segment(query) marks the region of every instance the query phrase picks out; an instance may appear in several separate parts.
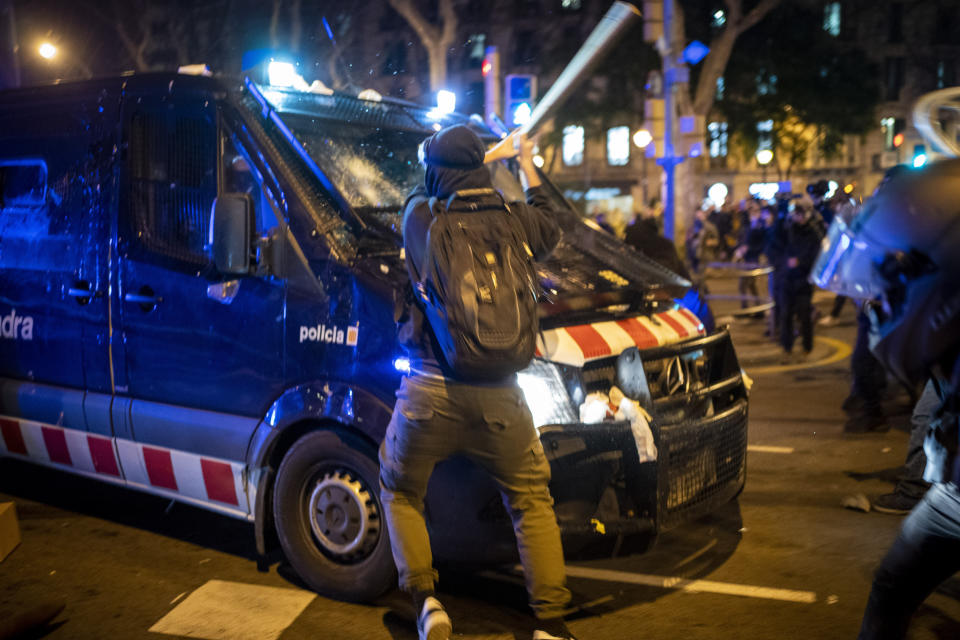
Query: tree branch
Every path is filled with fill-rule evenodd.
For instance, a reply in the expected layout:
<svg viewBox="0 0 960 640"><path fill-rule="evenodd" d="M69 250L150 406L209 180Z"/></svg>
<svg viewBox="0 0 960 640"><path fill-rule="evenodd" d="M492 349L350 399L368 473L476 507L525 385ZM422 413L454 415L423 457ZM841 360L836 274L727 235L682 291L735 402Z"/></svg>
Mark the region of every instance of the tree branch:
<svg viewBox="0 0 960 640"><path fill-rule="evenodd" d="M282 4L282 0L273 0L272 6L272 10L269 29L269 35L271 47L275 49L278 47L278 32L280 9Z"/></svg>
<svg viewBox="0 0 960 640"><path fill-rule="evenodd" d="M756 24L781 2L781 0L762 0L736 25L738 34L742 33Z"/></svg>
<svg viewBox="0 0 960 640"><path fill-rule="evenodd" d="M118 2L114 0L111 4L114 16L112 20L108 18L103 14L96 10L92 10L92 14L96 16L112 27L123 45L135 66L137 71L145 71L149 69L143 56L144 51L149 38L148 34L143 35L141 43L137 44L124 25L124 19ZM87 8L93 9L88 3Z"/></svg>
<svg viewBox="0 0 960 640"><path fill-rule="evenodd" d="M441 34L439 30L428 22L410 0L388 0L388 3L407 21L417 34L423 43L428 49L433 46L441 40Z"/></svg>
<svg viewBox="0 0 960 640"><path fill-rule="evenodd" d="M301 0L293 0L290 10L291 20L291 48L295 51L299 51L300 47L302 32L302 23Z"/></svg>
<svg viewBox="0 0 960 640"><path fill-rule="evenodd" d="M456 31L458 24L457 14L453 5L453 0L439 0L440 4L439 8L443 24L440 41L444 49L448 49L453 43L456 37Z"/></svg>
<svg viewBox="0 0 960 640"><path fill-rule="evenodd" d="M783 0L763 0L741 19L740 14L740 0L725 0L730 13L726 27L710 42L710 52L704 61L696 89L692 109L694 113L705 116L711 109L715 100L717 79L723 74L738 36L757 23Z"/></svg>

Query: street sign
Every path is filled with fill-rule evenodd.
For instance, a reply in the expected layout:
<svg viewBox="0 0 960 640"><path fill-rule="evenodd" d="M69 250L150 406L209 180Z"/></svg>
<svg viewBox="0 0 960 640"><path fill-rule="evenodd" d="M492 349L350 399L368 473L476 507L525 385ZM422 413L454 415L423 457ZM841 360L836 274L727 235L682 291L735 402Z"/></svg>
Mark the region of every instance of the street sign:
<svg viewBox="0 0 960 640"><path fill-rule="evenodd" d="M698 40L694 40L683 50L682 59L689 64L693 65L697 64L710 53L710 48L706 45Z"/></svg>

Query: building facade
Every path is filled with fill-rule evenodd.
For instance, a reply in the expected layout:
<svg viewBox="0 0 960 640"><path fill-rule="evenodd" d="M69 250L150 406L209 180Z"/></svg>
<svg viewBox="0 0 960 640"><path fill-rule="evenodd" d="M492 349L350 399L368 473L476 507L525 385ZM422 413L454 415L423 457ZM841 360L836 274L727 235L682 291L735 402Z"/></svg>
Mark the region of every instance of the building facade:
<svg viewBox="0 0 960 640"><path fill-rule="evenodd" d="M888 167L935 157L912 125L910 111L917 98L927 92L955 85L960 57L960 0L813 0L809 3L823 18L823 29L853 50L864 51L877 68L881 102L875 113L876 126L864 136L847 136L838 155L825 157L813 146L786 176L776 155L766 167L736 147L722 118L707 118L701 152L685 161L693 169L695 194L687 194L685 202L699 202L714 184L724 184L733 202L753 193L775 192L789 176L790 189L801 193L807 184L824 178L860 197L870 195ZM457 38L448 55L447 87L458 94L458 111L483 114L484 96L483 60L488 47L493 46L499 51L501 79L510 74L533 74L542 95L609 7L609 3L592 0L455 0L458 18ZM646 203L660 196L662 173L656 161L634 142L634 135L644 124L643 91L636 98L636 107L599 129L576 121L556 122L550 147L542 149L544 168L584 213L607 212L615 226L621 226ZM356 49L362 57L355 66L366 71L354 82L393 96L424 103L432 102L426 52L411 26L384 1L364 8L366 17L356 34L359 43L377 43ZM602 66L582 91L600 90L607 81ZM434 14L426 13L427 20L437 21L436 3L430 3Z"/></svg>

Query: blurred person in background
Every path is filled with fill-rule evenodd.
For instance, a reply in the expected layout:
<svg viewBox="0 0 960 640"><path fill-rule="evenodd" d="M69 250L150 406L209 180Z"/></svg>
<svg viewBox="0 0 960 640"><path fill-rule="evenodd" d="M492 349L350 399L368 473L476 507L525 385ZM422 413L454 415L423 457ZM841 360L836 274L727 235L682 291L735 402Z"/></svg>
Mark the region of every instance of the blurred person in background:
<svg viewBox="0 0 960 640"><path fill-rule="evenodd" d="M760 266L763 259L768 230L759 202L753 199L746 201L743 212L745 220L740 230L739 242L734 254L734 260L745 263L744 268L751 268L755 266ZM741 299L741 308L746 308L758 305L760 301L757 283L759 276L748 276L739 278L738 288ZM753 297L748 297L748 293Z"/></svg>
<svg viewBox="0 0 960 640"><path fill-rule="evenodd" d="M690 274L679 255L676 247L672 241L662 235L657 219L645 212L641 211L635 213L632 222L626 228L624 242L629 245L655 262L667 268L688 280L692 280Z"/></svg>
<svg viewBox="0 0 960 640"><path fill-rule="evenodd" d="M700 274L707 264L716 260L720 249L720 237L717 228L709 219L712 203L708 201L696 212L694 222L688 230L686 240L686 249L688 262L694 274Z"/></svg>
<svg viewBox="0 0 960 640"><path fill-rule="evenodd" d="M809 202L795 201L788 206L788 214L778 219L774 233L779 236L779 243L783 248L781 259L782 285L777 305L780 309L780 343L783 349L782 363L806 360L813 347L812 297L813 287L808 278L823 237L822 224ZM792 353L795 340L793 318L799 319L803 350L800 355Z"/></svg>

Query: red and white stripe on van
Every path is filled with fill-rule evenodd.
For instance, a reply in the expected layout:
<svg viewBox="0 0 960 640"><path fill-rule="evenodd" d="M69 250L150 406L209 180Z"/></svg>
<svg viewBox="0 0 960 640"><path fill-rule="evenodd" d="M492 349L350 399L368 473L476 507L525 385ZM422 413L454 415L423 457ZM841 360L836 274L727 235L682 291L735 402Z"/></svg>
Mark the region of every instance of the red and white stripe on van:
<svg viewBox="0 0 960 640"><path fill-rule="evenodd" d="M244 464L150 445L37 422L0 416L0 453L27 458L31 461L114 482L218 511L239 518L250 519L252 511L244 485Z"/></svg>
<svg viewBox="0 0 960 640"><path fill-rule="evenodd" d="M546 360L579 367L592 360L620 354L624 350L631 347L643 349L669 344L704 334L704 326L694 314L685 308L680 307L659 313L611 321L563 327L543 331L538 339L536 355Z"/></svg>

